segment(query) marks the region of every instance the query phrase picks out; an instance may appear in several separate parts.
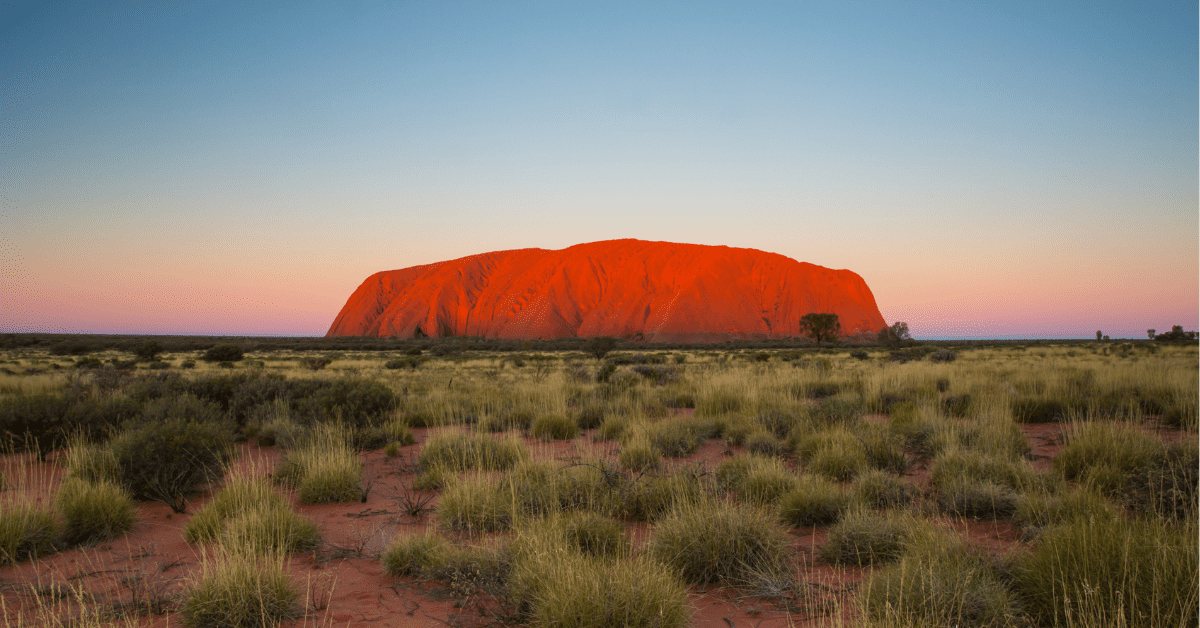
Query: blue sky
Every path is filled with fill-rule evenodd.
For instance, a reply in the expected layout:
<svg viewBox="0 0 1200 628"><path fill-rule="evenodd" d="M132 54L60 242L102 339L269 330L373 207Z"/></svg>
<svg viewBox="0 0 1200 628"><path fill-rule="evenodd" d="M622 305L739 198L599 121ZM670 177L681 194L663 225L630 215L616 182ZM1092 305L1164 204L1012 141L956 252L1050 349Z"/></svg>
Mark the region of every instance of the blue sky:
<svg viewBox="0 0 1200 628"><path fill-rule="evenodd" d="M1200 316L1197 6L1193 3L891 3L337 2L14 2L0 3L0 77L3 81L0 331L167 333L322 334L357 283L373 272L506 248L550 248L621 237L749 247L861 274L871 288L886 320L906 320L917 337L1087 337L1100 327L1115 337L1142 337L1146 328L1196 327Z"/></svg>

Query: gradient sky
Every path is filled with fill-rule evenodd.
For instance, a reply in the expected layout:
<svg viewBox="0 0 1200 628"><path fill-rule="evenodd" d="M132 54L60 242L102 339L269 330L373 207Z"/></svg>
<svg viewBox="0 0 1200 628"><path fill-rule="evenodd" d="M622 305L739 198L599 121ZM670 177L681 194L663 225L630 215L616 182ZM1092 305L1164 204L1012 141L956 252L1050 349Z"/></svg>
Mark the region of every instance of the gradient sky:
<svg viewBox="0 0 1200 628"><path fill-rule="evenodd" d="M623 237L755 248L862 275L887 321L906 320L917 338L996 337L1145 337L1145 329L1200 323L1200 159L1198 155L1198 11L1196 2L729 2L342 2L242 1L71 2L11 0L0 3L0 264L0 331L320 336L351 293L370 273L509 248L547 248Z"/></svg>

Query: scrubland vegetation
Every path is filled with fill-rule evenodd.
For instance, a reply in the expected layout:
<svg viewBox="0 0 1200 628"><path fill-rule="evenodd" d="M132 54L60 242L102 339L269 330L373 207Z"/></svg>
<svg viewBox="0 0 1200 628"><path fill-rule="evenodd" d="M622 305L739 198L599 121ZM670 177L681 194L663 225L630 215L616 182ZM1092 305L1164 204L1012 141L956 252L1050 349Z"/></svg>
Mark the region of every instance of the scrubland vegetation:
<svg viewBox="0 0 1200 628"><path fill-rule="evenodd" d="M688 626L716 587L748 616L786 614L796 625L1037 627L1196 626L1198 619L1198 359L1196 345L1115 344L974 347L675 349L613 347L545 352L399 349L333 353L178 350L140 343L132 367L115 351L75 358L36 347L12 348L0 359L0 430L7 446L0 482L0 611L9 625L134 625L167 612L176 626L324 625L339 600L314 600L297 566L356 560L384 595L405 591L457 600L446 622L547 626ZM127 584L128 598L89 589L87 578L28 586L24 569L69 554L84 560L137 533L151 508L168 511L189 554L177 585L152 594ZM351 551L332 539L324 511L379 521L380 542Z"/></svg>

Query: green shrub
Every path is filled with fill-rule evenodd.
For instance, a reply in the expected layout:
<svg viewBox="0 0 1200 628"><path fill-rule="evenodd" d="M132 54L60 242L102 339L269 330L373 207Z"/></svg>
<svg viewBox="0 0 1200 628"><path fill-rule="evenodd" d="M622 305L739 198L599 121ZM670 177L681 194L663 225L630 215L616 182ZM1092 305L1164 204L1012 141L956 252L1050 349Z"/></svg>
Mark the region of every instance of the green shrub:
<svg viewBox="0 0 1200 628"><path fill-rule="evenodd" d="M390 388L381 382L364 378L345 378L318 384L315 389L293 400L294 410L302 423L338 421L356 428L379 424L390 417L397 407L398 397ZM410 425L417 425L410 420Z"/></svg>
<svg viewBox="0 0 1200 628"><path fill-rule="evenodd" d="M234 362L242 360L244 356L244 351L235 345L227 344L218 344L208 349L203 355L201 359L210 362Z"/></svg>
<svg viewBox="0 0 1200 628"><path fill-rule="evenodd" d="M826 526L837 522L852 505L852 500L845 490L828 480L816 476L807 475L801 476L799 484L779 500L779 511L781 520L790 526L799 527Z"/></svg>
<svg viewBox="0 0 1200 628"><path fill-rule="evenodd" d="M1197 564L1200 559L1197 549L1198 530L1194 519L1185 525L1170 525L1158 519L1078 518L1045 530L1040 536L1032 554L1020 561L1015 589L1022 595L1031 614L1041 625L1138 626L1197 626L1198 592Z"/></svg>
<svg viewBox="0 0 1200 628"><path fill-rule="evenodd" d="M855 494L861 502L873 508L892 508L908 506L912 501L914 490L912 485L895 476L880 470L871 470L860 475L855 484Z"/></svg>
<svg viewBox="0 0 1200 628"><path fill-rule="evenodd" d="M111 446L116 462L121 485L137 500L161 500L178 513L185 512L187 495L195 492L207 483L219 481L223 474L225 465L232 456L232 431L224 424L198 423L179 420L169 420L162 423L144 425L125 432L112 441Z"/></svg>
<svg viewBox="0 0 1200 628"><path fill-rule="evenodd" d="M314 371L322 370L332 362L331 358L324 356L306 356L300 359L300 365L305 368Z"/></svg>
<svg viewBox="0 0 1200 628"><path fill-rule="evenodd" d="M420 576L429 572L433 566L437 565L448 550L448 544L443 538L429 531L423 533L395 537L381 556L385 572L394 576Z"/></svg>
<svg viewBox="0 0 1200 628"><path fill-rule="evenodd" d="M298 595L284 569L284 562L277 558L263 558L253 554L223 555L202 564L200 573L185 594L180 609L185 624L194 628L266 628L278 625L281 621L299 616L302 611L298 603Z"/></svg>
<svg viewBox="0 0 1200 628"><path fill-rule="evenodd" d="M71 400L57 394L10 395L0 399L0 445L8 451L36 451L40 460L45 461L46 454L65 445L72 426L68 422L66 418L71 405Z"/></svg>
<svg viewBox="0 0 1200 628"><path fill-rule="evenodd" d="M62 517L62 539L69 544L90 543L109 539L129 531L137 520L137 509L130 497L115 483L104 481L93 483L74 477L63 480L55 497L55 505Z"/></svg>
<svg viewBox="0 0 1200 628"><path fill-rule="evenodd" d="M46 506L31 504L18 503L5 505L0 511L0 564L18 562L53 552L60 533L60 529L53 510Z"/></svg>
<svg viewBox="0 0 1200 628"><path fill-rule="evenodd" d="M548 440L568 440L573 439L578 435L579 427L572 419L559 415L542 415L533 421L530 432L533 437Z"/></svg>
<svg viewBox="0 0 1200 628"><path fill-rule="evenodd" d="M830 527L826 542L819 550L820 556L828 562L835 564L875 565L898 559L904 550L908 539L908 531L904 523L898 519L879 516L864 510L853 510L844 514L840 521Z"/></svg>
<svg viewBox="0 0 1200 628"><path fill-rule="evenodd" d="M787 534L775 523L773 514L758 508L716 500L702 500L697 502L680 505L657 524L649 548L652 556L677 570L687 582L698 584L722 581L734 583L744 583L756 573L773 573L786 569L789 551Z"/></svg>

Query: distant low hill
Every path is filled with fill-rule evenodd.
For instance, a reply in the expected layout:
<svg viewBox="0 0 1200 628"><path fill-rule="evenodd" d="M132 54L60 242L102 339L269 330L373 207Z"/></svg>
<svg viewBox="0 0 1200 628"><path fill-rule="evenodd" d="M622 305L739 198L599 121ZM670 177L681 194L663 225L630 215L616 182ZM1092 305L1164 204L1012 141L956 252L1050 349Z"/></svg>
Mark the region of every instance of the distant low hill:
<svg viewBox="0 0 1200 628"><path fill-rule="evenodd" d="M372 274L354 291L327 332L326 336L423 337L465 336L506 339L545 339L604 336L662 342L715 342L802 336L799 318L813 312L838 314L843 335L872 336L886 325L869 288L859 275L848 270L834 270L758 250L625 239L581 244L560 250L524 249L478 254L450 261Z"/></svg>

